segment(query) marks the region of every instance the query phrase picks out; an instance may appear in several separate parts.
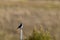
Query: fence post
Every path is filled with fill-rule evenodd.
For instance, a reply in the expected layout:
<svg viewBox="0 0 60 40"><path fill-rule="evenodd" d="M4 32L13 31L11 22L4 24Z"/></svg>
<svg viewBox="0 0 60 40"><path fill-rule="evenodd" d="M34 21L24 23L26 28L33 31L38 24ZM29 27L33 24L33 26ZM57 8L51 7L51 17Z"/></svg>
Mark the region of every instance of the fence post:
<svg viewBox="0 0 60 40"><path fill-rule="evenodd" d="M20 32L20 40L23 40L23 31L21 27Z"/></svg>

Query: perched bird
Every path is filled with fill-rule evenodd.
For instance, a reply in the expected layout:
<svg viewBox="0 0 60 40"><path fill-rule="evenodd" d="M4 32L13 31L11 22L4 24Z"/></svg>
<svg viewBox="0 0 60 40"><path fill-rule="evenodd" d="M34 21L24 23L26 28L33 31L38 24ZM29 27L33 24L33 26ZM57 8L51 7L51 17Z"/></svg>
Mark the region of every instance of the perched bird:
<svg viewBox="0 0 60 40"><path fill-rule="evenodd" d="M20 33L20 29L24 28L23 27L23 25L24 24L20 23L16 30L17 33Z"/></svg>
<svg viewBox="0 0 60 40"><path fill-rule="evenodd" d="M17 29L22 28L23 28L22 22L18 27Z"/></svg>

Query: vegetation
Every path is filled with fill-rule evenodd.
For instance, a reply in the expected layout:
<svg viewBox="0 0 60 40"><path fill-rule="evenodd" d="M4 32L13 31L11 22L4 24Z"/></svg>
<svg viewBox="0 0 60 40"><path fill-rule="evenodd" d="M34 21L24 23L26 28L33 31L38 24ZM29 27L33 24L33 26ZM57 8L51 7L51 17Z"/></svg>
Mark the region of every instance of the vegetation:
<svg viewBox="0 0 60 40"><path fill-rule="evenodd" d="M41 29L42 27L40 29L40 31L37 31L35 28L32 33L29 37L28 36L26 40L53 40L52 37L49 32L46 31L45 33L44 30L45 29Z"/></svg>
<svg viewBox="0 0 60 40"><path fill-rule="evenodd" d="M39 39L38 40L42 39L43 40L44 39L45 40L49 39L47 40L52 40L51 37L51 35L55 37L52 39L56 40L60 40L60 1L26 1L28 0L24 1L26 0L21 0L20 2L12 1L14 2L8 1L10 2L6 1L8 2L2 1L1 0L0 7L0 40L19 40L19 34L17 34L16 29L20 22L23 22L24 26L24 29L23 29L26 34L29 35L31 33L32 29L33 31L32 34L26 39L28 40L32 40L30 39L34 40L31 38L37 39L35 40ZM44 26L43 27L45 30L42 32L40 31L42 30L34 30L36 29L33 30L33 26L34 28L36 25L37 29L38 29L41 27L39 26L40 24ZM47 31L49 32L45 31L47 29L49 30Z"/></svg>

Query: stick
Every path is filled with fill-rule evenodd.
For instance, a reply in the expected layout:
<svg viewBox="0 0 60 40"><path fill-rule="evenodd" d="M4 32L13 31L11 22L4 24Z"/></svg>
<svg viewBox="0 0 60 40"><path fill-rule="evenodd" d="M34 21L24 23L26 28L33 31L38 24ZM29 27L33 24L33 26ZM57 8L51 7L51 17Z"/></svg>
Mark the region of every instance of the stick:
<svg viewBox="0 0 60 40"><path fill-rule="evenodd" d="M23 32L21 27L20 34L20 40L23 40Z"/></svg>

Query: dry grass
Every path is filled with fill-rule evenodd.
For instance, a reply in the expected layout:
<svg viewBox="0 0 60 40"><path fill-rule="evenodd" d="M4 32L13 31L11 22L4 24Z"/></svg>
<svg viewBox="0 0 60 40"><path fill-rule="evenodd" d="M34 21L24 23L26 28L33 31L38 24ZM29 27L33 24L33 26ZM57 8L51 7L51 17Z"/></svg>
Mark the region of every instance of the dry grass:
<svg viewBox="0 0 60 40"><path fill-rule="evenodd" d="M54 35L56 37L56 40L60 40L59 36L60 37L60 2L57 1L54 1L52 2L52 1L48 1L48 2L47 1L39 1L39 2L36 2L36 1L35 2L29 1L28 2L4 2L4 3L0 2L0 30L2 31L0 33L1 36L0 36L0 40L18 40L19 39L19 34L17 34L16 29L20 22L23 22L24 25L24 31L26 34L29 34L27 36L31 33L32 30L33 30L33 27L37 26L38 29L40 28L39 25L43 25L44 29L47 30L51 33L51 35ZM26 36L25 34L24 36ZM17 36L17 37L16 36ZM4 38L3 38L4 37ZM16 38L16 39L15 39Z"/></svg>

